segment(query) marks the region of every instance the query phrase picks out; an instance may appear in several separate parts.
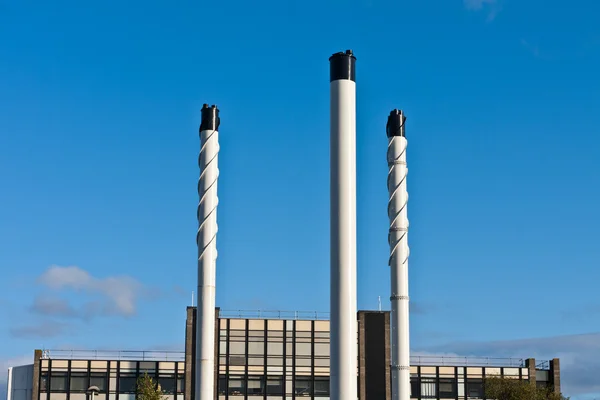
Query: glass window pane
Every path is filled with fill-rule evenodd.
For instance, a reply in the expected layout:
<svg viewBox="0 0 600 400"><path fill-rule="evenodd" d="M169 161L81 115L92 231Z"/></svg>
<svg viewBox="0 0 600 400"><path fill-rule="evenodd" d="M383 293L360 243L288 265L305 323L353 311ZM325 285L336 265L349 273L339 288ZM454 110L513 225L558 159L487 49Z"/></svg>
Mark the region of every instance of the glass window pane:
<svg viewBox="0 0 600 400"><path fill-rule="evenodd" d="M135 393L136 391L137 381L135 375L121 375L119 379L119 393Z"/></svg>
<svg viewBox="0 0 600 400"><path fill-rule="evenodd" d="M71 374L70 385L70 391L75 392L86 392L89 387L88 382L88 378L87 373L73 373Z"/></svg>
<svg viewBox="0 0 600 400"><path fill-rule="evenodd" d="M467 379L466 386L466 394L468 398L475 399L479 399L483 398L483 380L481 379Z"/></svg>
<svg viewBox="0 0 600 400"><path fill-rule="evenodd" d="M184 375L182 374L178 374L177 385L177 392L179 393L183 393L185 390L185 382Z"/></svg>
<svg viewBox="0 0 600 400"><path fill-rule="evenodd" d="M226 395L227 389L227 382L226 377L225 375L221 375L219 376L218 387L218 391L219 395Z"/></svg>
<svg viewBox="0 0 600 400"><path fill-rule="evenodd" d="M437 398L436 391L436 382L434 378L422 378L421 381L421 397L424 398Z"/></svg>
<svg viewBox="0 0 600 400"><path fill-rule="evenodd" d="M270 376L267 379L266 389L267 391L267 395L272 396L279 396L283 395L283 377L279 376L278 377Z"/></svg>
<svg viewBox="0 0 600 400"><path fill-rule="evenodd" d="M49 373L45 372L41 374L40 389L40 391L46 391L48 388L47 384L48 382L48 374Z"/></svg>
<svg viewBox="0 0 600 400"><path fill-rule="evenodd" d="M90 380L90 386L97 386L100 392L105 392L106 390L106 374L100 373L91 373Z"/></svg>
<svg viewBox="0 0 600 400"><path fill-rule="evenodd" d="M417 377L411 377L411 398L416 398L420 397L420 388L419 381Z"/></svg>
<svg viewBox="0 0 600 400"><path fill-rule="evenodd" d="M65 373L61 373L53 372L52 374L51 372L50 382L51 388L50 386L50 391L55 391L62 392L66 391L67 387L67 374Z"/></svg>
<svg viewBox="0 0 600 400"><path fill-rule="evenodd" d="M315 377L314 386L314 392L315 396L325 397L329 397L330 393L330 382L329 378L323 377Z"/></svg>
<svg viewBox="0 0 600 400"><path fill-rule="evenodd" d="M262 376L249 376L248 379L248 383L247 387L248 395L260 395L264 394L264 380Z"/></svg>
<svg viewBox="0 0 600 400"><path fill-rule="evenodd" d="M454 379L446 378L441 378L439 384L440 399L441 398L456 398L457 394L457 391L456 382Z"/></svg>
<svg viewBox="0 0 600 400"><path fill-rule="evenodd" d="M175 375L161 375L158 379L158 383L160 387L161 390L167 394L172 394L175 392L176 382Z"/></svg>
<svg viewBox="0 0 600 400"><path fill-rule="evenodd" d="M296 377L295 382L295 394L298 396L311 396L312 394L312 379L309 377Z"/></svg>
<svg viewBox="0 0 600 400"><path fill-rule="evenodd" d="M228 391L229 395L244 395L245 393L245 381L244 377L240 376L230 376L229 378L228 387Z"/></svg>

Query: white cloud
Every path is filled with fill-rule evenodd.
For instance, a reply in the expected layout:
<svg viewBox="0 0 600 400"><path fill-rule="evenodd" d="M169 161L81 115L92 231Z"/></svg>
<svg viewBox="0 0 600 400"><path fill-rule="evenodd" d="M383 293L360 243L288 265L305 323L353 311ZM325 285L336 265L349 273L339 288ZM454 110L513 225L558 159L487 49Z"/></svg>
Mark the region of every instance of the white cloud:
<svg viewBox="0 0 600 400"><path fill-rule="evenodd" d="M591 334L571 335L552 337L490 342L468 342L452 343L441 346L437 346L424 350L436 354L447 351L464 356L475 356L521 358L536 358L536 360L546 360L559 357L561 366L561 389L566 396L581 396L590 395L600 391L600 381L597 377L597 372L600 368L600 333L589 333Z"/></svg>
<svg viewBox="0 0 600 400"><path fill-rule="evenodd" d="M45 296L37 299L34 305L34 310L49 312L53 315L60 316L72 316L76 314L88 318L98 315L114 315L131 316L135 314L137 301L144 291L144 286L136 279L126 276L111 276L103 278L94 277L88 272L76 266L69 266L65 267L53 265L49 268L38 278L38 282L49 289L57 292L71 290L91 296L97 296L96 300L86 302L83 307L75 312L65 300Z"/></svg>

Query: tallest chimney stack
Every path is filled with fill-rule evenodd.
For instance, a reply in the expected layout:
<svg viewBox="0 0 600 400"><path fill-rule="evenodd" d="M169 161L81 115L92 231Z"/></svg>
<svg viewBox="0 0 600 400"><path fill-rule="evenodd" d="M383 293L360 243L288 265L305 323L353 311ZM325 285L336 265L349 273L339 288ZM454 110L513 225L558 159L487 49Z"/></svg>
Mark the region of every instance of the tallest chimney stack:
<svg viewBox="0 0 600 400"><path fill-rule="evenodd" d="M330 386L331 400L356 400L358 395L357 386L357 312L356 285L356 107L355 58L351 50L334 54L329 58L330 64L330 219L330 233L331 237L330 284L331 339L330 348L331 359L330 370Z"/></svg>

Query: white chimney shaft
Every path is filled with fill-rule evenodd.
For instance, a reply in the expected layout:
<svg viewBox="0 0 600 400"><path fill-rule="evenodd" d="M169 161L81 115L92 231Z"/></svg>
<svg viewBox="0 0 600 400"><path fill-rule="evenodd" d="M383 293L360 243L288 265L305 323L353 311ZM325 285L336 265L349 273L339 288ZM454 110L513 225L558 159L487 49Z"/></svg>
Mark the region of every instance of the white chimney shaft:
<svg viewBox="0 0 600 400"><path fill-rule="evenodd" d="M357 385L357 324L356 275L356 105L355 58L350 50L343 53L336 53L330 57L330 205L330 233L331 237L330 292L331 332L330 351L330 400L356 400L358 396Z"/></svg>
<svg viewBox="0 0 600 400"><path fill-rule="evenodd" d="M387 160L389 169L387 183L389 194L388 213L390 224L388 238L390 249L389 263L391 271L391 344L392 400L410 400L410 359L409 334L408 262L409 250L407 239L408 228L407 209L408 194L406 184L407 171L406 154L407 143L404 127L406 118L401 110L393 110L388 118L386 129L388 139Z"/></svg>
<svg viewBox="0 0 600 400"><path fill-rule="evenodd" d="M200 174L198 185L199 202L197 215L199 224L197 235L198 257L198 302L196 320L196 341L195 400L215 400L215 362L214 358L215 350L215 325L216 267L217 251L216 247L217 221L217 211L218 199L217 194L219 141L218 143L219 111L216 106L210 107L205 103L201 111L200 141L201 145L199 160Z"/></svg>

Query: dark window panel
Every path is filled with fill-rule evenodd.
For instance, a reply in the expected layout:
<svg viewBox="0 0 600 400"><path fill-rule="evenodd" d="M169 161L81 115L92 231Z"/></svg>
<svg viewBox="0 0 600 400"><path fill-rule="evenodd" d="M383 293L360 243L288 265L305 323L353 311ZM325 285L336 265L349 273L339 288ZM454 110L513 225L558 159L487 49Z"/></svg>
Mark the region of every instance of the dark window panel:
<svg viewBox="0 0 600 400"><path fill-rule="evenodd" d="M48 374L49 373L45 372L41 374L40 383L40 391L44 392L48 390Z"/></svg>
<svg viewBox="0 0 600 400"><path fill-rule="evenodd" d="M219 375L218 386L218 394L221 395L226 395L227 391L227 382L226 375Z"/></svg>
<svg viewBox="0 0 600 400"><path fill-rule="evenodd" d="M67 388L67 373L65 372L52 372L51 374L50 383L51 381L50 387L50 391L55 392L66 392Z"/></svg>
<svg viewBox="0 0 600 400"><path fill-rule="evenodd" d="M455 379L447 378L440 378L439 385L439 390L440 398L444 398L453 399L457 397L457 383Z"/></svg>
<svg viewBox="0 0 600 400"><path fill-rule="evenodd" d="M136 392L137 380L135 375L121 375L119 379L119 393L134 393Z"/></svg>
<svg viewBox="0 0 600 400"><path fill-rule="evenodd" d="M92 372L90 378L90 386L94 386L98 387L99 392L106 392L107 388L106 374L104 373Z"/></svg>
<svg viewBox="0 0 600 400"><path fill-rule="evenodd" d="M313 389L312 382L312 378L310 377L296 377L295 380L295 392L296 396L311 396L312 394Z"/></svg>
<svg viewBox="0 0 600 400"><path fill-rule="evenodd" d="M176 382L175 375L163 375L161 374L158 379L158 383L160 386L161 390L167 394L174 394L175 392L176 386Z"/></svg>
<svg viewBox="0 0 600 400"><path fill-rule="evenodd" d="M329 377L315 377L314 386L314 393L315 397L329 397L330 395L330 381Z"/></svg>
<svg viewBox="0 0 600 400"><path fill-rule="evenodd" d="M420 386L418 377L411 377L410 384L411 382L411 398L418 398L420 395Z"/></svg>
<svg viewBox="0 0 600 400"><path fill-rule="evenodd" d="M466 396L471 399L482 399L484 394L483 383L483 379L467 379L466 384Z"/></svg>
<svg viewBox="0 0 600 400"><path fill-rule="evenodd" d="M283 394L283 377L281 376L270 376L268 377L267 378L266 387L267 395L272 396L282 396Z"/></svg>
<svg viewBox="0 0 600 400"><path fill-rule="evenodd" d="M70 392L86 392L90 386L88 382L88 377L87 373L71 373L70 384Z"/></svg>

